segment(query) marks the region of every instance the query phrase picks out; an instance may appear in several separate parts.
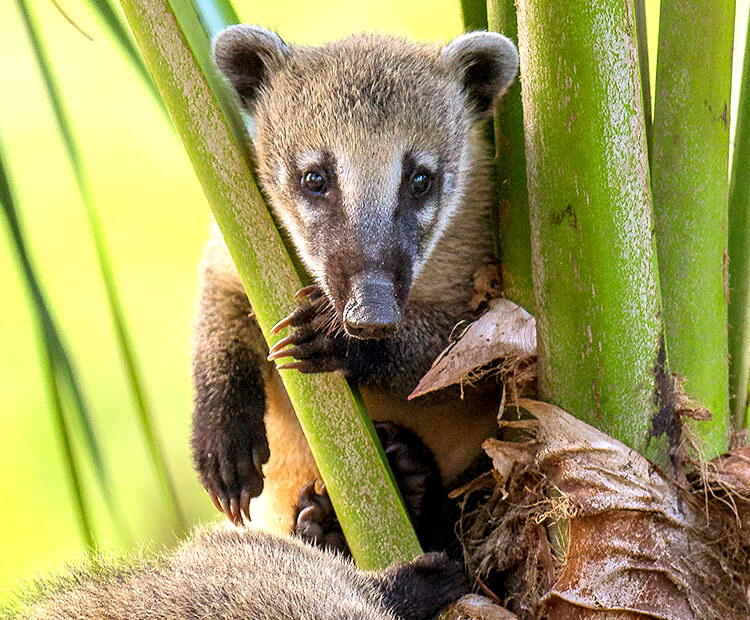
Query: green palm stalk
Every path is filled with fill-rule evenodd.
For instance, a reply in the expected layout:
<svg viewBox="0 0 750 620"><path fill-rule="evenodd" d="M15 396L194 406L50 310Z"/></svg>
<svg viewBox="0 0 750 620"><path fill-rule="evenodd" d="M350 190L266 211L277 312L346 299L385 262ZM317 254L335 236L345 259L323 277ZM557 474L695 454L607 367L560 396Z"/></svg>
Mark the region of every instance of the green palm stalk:
<svg viewBox="0 0 750 620"><path fill-rule="evenodd" d="M655 249L653 245L648 164L631 5L614 0L595 3L569 3L520 0L518 4L519 45L524 65L523 96L535 294L539 343L539 379L541 396L667 467L675 435L669 398L666 353L661 321L661 301Z"/></svg>
<svg viewBox="0 0 750 620"><path fill-rule="evenodd" d="M502 264L504 294L533 314L534 308L534 294L531 270L531 243L522 104L521 97L521 82L518 78L498 103L494 118L495 153L497 176L496 180L499 206L500 244L499 250ZM505 34L518 45L518 27L514 0L488 0L489 29Z"/></svg>
<svg viewBox="0 0 750 620"><path fill-rule="evenodd" d="M192 6L184 0L121 0L127 19L176 126L245 285L259 324L267 338L272 325L286 313L300 282L253 178L247 139L236 109L228 104L219 79L210 62L207 37ZM282 371L282 379L305 432L356 561L365 569L381 568L393 562L411 559L421 551L391 476L368 416L358 407L343 379L333 375L303 375L294 371Z"/></svg>
<svg viewBox="0 0 750 620"><path fill-rule="evenodd" d="M488 26L488 10L486 0L461 0L460 4L461 8L462 22L466 31L479 30L487 30Z"/></svg>
<svg viewBox="0 0 750 620"><path fill-rule="evenodd" d="M682 377L687 393L712 412L713 419L698 426L705 456L711 458L725 451L728 445L729 413L727 358L727 284L726 280L729 111L734 13L734 0L699 0L695 2L663 0L661 6L653 134L652 181L657 245L664 307L664 321L672 369Z"/></svg>
<svg viewBox="0 0 750 620"><path fill-rule="evenodd" d="M750 23L749 19L741 82L729 199L729 237L728 241L729 263L729 287L728 324L729 350L729 380L732 414L735 426L747 428L750 423L750 412L748 408L748 377L750 373L750 242L750 164L750 77Z"/></svg>

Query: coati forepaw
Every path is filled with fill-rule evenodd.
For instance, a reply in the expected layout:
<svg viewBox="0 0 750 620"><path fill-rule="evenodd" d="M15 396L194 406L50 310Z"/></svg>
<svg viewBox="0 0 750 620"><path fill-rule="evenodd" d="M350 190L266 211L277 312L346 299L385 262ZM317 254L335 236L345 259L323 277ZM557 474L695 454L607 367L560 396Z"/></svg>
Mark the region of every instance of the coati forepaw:
<svg viewBox="0 0 750 620"><path fill-rule="evenodd" d="M337 323L338 319L329 301L317 285L310 285L298 291L295 298L299 305L294 311L275 325L271 331L272 336L287 327L293 328L290 334L273 345L269 351L268 360L275 360L287 357L295 358L294 362L278 365L278 369L296 369L304 373L330 372L345 369L345 360L346 342L343 336L337 335L338 330Z"/></svg>
<svg viewBox="0 0 750 620"><path fill-rule="evenodd" d="M341 552L348 555L349 550L324 484L319 493L316 489L316 480L313 480L302 488L299 494L295 527L295 534L308 543L318 547Z"/></svg>
<svg viewBox="0 0 750 620"><path fill-rule="evenodd" d="M233 428L224 429L219 433L214 429L212 433L200 433L196 427L193 438L194 463L203 485L209 494L215 506L235 525L240 526L244 524L243 517L250 521L249 507L251 499L260 495L263 488L262 465L268 461L270 454L264 428L255 433L251 433L244 427L232 433Z"/></svg>

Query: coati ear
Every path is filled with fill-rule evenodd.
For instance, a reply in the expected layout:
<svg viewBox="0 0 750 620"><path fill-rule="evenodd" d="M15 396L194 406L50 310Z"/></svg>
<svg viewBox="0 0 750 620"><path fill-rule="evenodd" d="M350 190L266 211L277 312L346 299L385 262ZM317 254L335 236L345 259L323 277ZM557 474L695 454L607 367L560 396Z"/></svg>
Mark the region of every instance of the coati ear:
<svg viewBox="0 0 750 620"><path fill-rule="evenodd" d="M450 68L458 74L464 89L479 116L486 116L490 114L493 100L503 94L508 88L517 74L519 58L516 48L512 41L499 33L478 31L464 34L452 40L441 52L443 58Z"/></svg>
<svg viewBox="0 0 750 620"><path fill-rule="evenodd" d="M251 113L261 89L269 80L272 74L280 68L290 52L290 48L277 34L261 27L246 25L235 25L227 28L219 33L213 43L215 61L222 74L227 78L238 94L244 107Z"/></svg>

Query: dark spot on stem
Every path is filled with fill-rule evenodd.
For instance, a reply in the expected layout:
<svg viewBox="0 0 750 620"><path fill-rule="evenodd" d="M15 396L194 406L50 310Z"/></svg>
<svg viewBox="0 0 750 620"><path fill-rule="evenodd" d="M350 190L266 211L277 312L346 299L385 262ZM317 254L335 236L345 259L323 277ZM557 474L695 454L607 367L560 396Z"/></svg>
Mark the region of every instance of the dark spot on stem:
<svg viewBox="0 0 750 620"><path fill-rule="evenodd" d="M569 224L573 229L577 229L577 217L571 203L569 203L564 210L552 214L552 221L554 225L559 225L565 222Z"/></svg>
<svg viewBox="0 0 750 620"><path fill-rule="evenodd" d="M708 102L709 101L704 100L704 104L705 104L714 120L722 122L725 131L729 131L729 121L728 106L726 102L723 104L723 108L721 114L715 114L712 107Z"/></svg>
<svg viewBox="0 0 750 620"><path fill-rule="evenodd" d="M675 382L667 367L667 356L664 335L662 331L659 338L659 346L654 369L655 385L653 399L656 410L653 417L649 438L659 438L663 436L667 437L669 448L669 460L672 465L675 479L683 479L684 473L679 453L682 433L682 423L679 416L675 415L676 403L676 397Z"/></svg>
<svg viewBox="0 0 750 620"><path fill-rule="evenodd" d="M601 405L599 395L597 391L596 379L592 383L592 390L595 402L596 412L596 419L599 420L601 419Z"/></svg>

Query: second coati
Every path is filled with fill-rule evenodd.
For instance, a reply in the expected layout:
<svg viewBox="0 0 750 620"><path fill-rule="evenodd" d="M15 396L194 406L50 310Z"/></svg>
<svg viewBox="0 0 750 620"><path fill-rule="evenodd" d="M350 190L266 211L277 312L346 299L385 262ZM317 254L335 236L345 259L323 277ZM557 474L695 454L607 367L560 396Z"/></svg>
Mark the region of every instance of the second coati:
<svg viewBox="0 0 750 620"><path fill-rule="evenodd" d="M201 530L174 551L149 560L109 562L91 558L81 566L61 571L56 578L38 581L35 590L24 597L37 599L13 615L0 609L0 617L28 620L211 620L435 620L441 609L468 591L467 582L459 566L440 553L425 554L406 564L392 566L380 573L366 573L358 570L350 560L308 545L290 536L280 537L250 529L241 530L228 526Z"/></svg>
<svg viewBox="0 0 750 620"><path fill-rule="evenodd" d="M505 91L516 75L519 57L511 41L498 33L478 32L458 36L445 46L412 42L386 35L358 34L321 47L289 46L276 34L260 27L239 25L221 32L214 43L216 63L256 122L255 144L260 180L274 210L316 282L298 295L298 307L278 327L292 330L268 352L237 272L216 229L205 250L193 356L195 400L192 444L196 469L215 504L236 524L249 517L249 502L253 497L253 520L263 528L287 532L293 527L295 494L318 473L271 359L292 358L282 372L340 371L358 385L374 420L392 420L418 433L433 453L445 484L451 483L480 453L482 440L496 431L495 405L452 401L441 403L408 402L406 397L448 341L455 324L468 316L475 270L491 259L488 208L491 201L489 159L483 149L480 121L490 115L493 101Z"/></svg>

